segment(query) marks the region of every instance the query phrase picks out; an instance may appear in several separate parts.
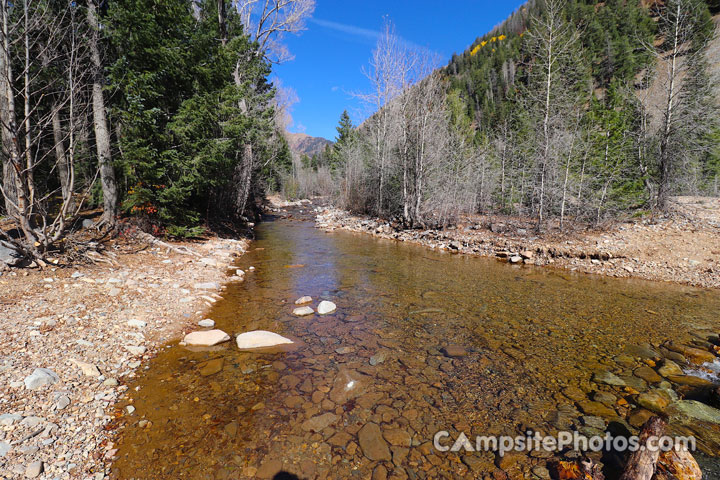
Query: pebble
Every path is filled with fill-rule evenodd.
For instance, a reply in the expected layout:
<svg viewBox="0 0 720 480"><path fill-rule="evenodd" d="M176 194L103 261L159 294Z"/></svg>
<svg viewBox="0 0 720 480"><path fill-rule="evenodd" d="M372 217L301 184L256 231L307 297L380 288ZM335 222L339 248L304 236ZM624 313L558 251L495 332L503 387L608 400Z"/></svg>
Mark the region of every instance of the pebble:
<svg viewBox="0 0 720 480"><path fill-rule="evenodd" d="M143 346L127 345L123 347L130 353L137 356L143 355L146 351L146 347Z"/></svg>
<svg viewBox="0 0 720 480"><path fill-rule="evenodd" d="M305 304L310 303L313 301L312 297L308 296L303 296L296 300L295 303L297 305L301 305Z"/></svg>
<svg viewBox="0 0 720 480"><path fill-rule="evenodd" d="M0 458L4 457L8 453L9 453L11 449L11 445L8 443L4 441L0 441Z"/></svg>
<svg viewBox="0 0 720 480"><path fill-rule="evenodd" d="M128 326L136 328L143 328L147 326L147 323L144 321L136 319L131 319L127 321Z"/></svg>
<svg viewBox="0 0 720 480"><path fill-rule="evenodd" d="M71 362L76 364L81 370L84 376L93 377L99 377L101 374L99 370L95 365L85 362L74 359L71 359Z"/></svg>
<svg viewBox="0 0 720 480"><path fill-rule="evenodd" d="M56 405L56 409L58 410L62 410L66 408L70 403L70 401L69 397L65 395L61 395L57 400Z"/></svg>
<svg viewBox="0 0 720 480"><path fill-rule="evenodd" d="M36 461L27 465L24 473L27 478L35 478L39 476L43 471L43 461Z"/></svg>
<svg viewBox="0 0 720 480"><path fill-rule="evenodd" d="M370 422L364 425L358 432L358 440L363 453L367 458L373 461L391 461L391 454L387 442L383 437L379 426L376 423Z"/></svg>
<svg viewBox="0 0 720 480"><path fill-rule="evenodd" d="M110 387L114 387L118 386L118 381L114 378L107 378L107 379L103 381L103 385Z"/></svg>
<svg viewBox="0 0 720 480"><path fill-rule="evenodd" d="M239 349L246 349L265 348L285 344L293 344L293 341L276 333L262 330L255 331L247 332L237 335L236 342Z"/></svg>
<svg viewBox="0 0 720 480"><path fill-rule="evenodd" d="M198 325L201 327L207 328L211 328L215 326L215 321L210 319L203 319L198 322Z"/></svg>

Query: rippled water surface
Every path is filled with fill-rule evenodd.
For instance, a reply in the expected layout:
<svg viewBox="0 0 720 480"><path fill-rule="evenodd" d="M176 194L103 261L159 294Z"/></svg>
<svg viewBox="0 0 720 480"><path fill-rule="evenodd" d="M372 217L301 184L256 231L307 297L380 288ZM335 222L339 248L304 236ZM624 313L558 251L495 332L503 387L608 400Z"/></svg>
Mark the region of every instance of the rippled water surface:
<svg viewBox="0 0 720 480"><path fill-rule="evenodd" d="M284 353L240 353L232 342L210 349L192 351L175 345L163 351L131 385L129 397L136 409L120 433L118 458L112 469L116 478L236 479L272 476L280 468L304 478L369 478L372 472L385 469L390 478L471 478L493 473L498 463L493 454L444 454L432 450L428 444L437 430L462 431L475 435L518 434L530 427L551 433L563 427L580 428L582 411L596 406L581 403L604 390L622 398L622 389L591 383L592 373L605 370L628 376L634 367L615 363L618 355L625 353L640 363L643 343L657 345L670 337L683 343L713 332L720 310L720 296L715 292L649 282L603 278L533 267L511 266L494 260L455 255L344 232L325 233L314 228L312 222L272 219L260 224L252 250L238 261L239 268L255 267L243 283L228 286L223 299L207 315L231 335L255 329L270 330L300 340L298 348ZM304 295L336 302L338 311L328 316L293 317L294 300ZM378 424L390 448L374 461L364 454L358 432L368 423ZM545 462L540 458L511 459L501 465L514 478L533 478L530 469ZM626 417L630 409L621 402L597 415ZM466 350L466 356L444 356L442 348L451 345ZM317 433L305 420L327 413ZM353 381L350 392L339 389Z"/></svg>

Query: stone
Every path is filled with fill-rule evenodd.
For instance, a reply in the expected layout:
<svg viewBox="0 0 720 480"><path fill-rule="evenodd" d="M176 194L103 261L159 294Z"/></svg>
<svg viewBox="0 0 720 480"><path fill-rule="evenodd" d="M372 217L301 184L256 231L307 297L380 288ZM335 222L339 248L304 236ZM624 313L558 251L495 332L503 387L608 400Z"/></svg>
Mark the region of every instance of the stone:
<svg viewBox="0 0 720 480"><path fill-rule="evenodd" d="M44 466L42 461L36 461L27 465L25 470L25 474L26 478L37 478L43 471Z"/></svg>
<svg viewBox="0 0 720 480"><path fill-rule="evenodd" d="M713 362L717 357L711 352L697 348L674 344L668 344L667 348L682 355L694 364L701 365L704 363Z"/></svg>
<svg viewBox="0 0 720 480"><path fill-rule="evenodd" d="M99 370L95 365L85 362L74 359L69 360L76 365L82 372L84 376L93 377L99 377L101 374Z"/></svg>
<svg viewBox="0 0 720 480"><path fill-rule="evenodd" d="M298 298L294 303L297 305L303 305L309 303L311 303L313 300L311 296L305 296Z"/></svg>
<svg viewBox="0 0 720 480"><path fill-rule="evenodd" d="M276 333L260 330L247 332L238 335L236 341L238 348L243 349L266 348L286 344L293 344L293 341Z"/></svg>
<svg viewBox="0 0 720 480"><path fill-rule="evenodd" d="M4 441L0 441L0 458L2 458L9 453L11 449L11 445L8 443Z"/></svg>
<svg viewBox="0 0 720 480"><path fill-rule="evenodd" d="M339 371L334 380L329 396L330 400L337 404L342 405L351 399L358 397L365 392L369 383L367 376L354 371L343 368Z"/></svg>
<svg viewBox="0 0 720 480"><path fill-rule="evenodd" d="M258 469L255 475L257 478L264 479L270 479L274 477L283 470L282 464L281 460L273 458L265 458Z"/></svg>
<svg viewBox="0 0 720 480"><path fill-rule="evenodd" d="M103 385L110 387L114 387L118 386L119 383L118 383L117 379L113 378L107 378L107 379L103 381Z"/></svg>
<svg viewBox="0 0 720 480"><path fill-rule="evenodd" d="M219 283L215 282L204 282L200 283L195 283L193 287L197 290L217 290L221 289Z"/></svg>
<svg viewBox="0 0 720 480"><path fill-rule="evenodd" d="M336 306L333 302L327 301L321 301L317 308L318 314L323 315L332 313L336 311Z"/></svg>
<svg viewBox="0 0 720 480"><path fill-rule="evenodd" d="M199 346L212 346L229 341L231 338L227 333L221 330L216 329L212 330L191 332L184 337L183 341L186 345Z"/></svg>
<svg viewBox="0 0 720 480"><path fill-rule="evenodd" d="M588 415L582 417L583 424L586 426L604 431L606 427L606 423L604 419L600 417L594 416L586 416Z"/></svg>
<svg viewBox="0 0 720 480"><path fill-rule="evenodd" d="M670 403L670 399L668 397L657 392L648 392L639 395L637 399L637 403L642 407L653 412L658 413L662 413L667 407Z"/></svg>
<svg viewBox="0 0 720 480"><path fill-rule="evenodd" d="M22 420L22 416L18 414L13 414L8 413L0 415L0 425L6 426L10 426L14 424L16 422L18 422Z"/></svg>
<svg viewBox="0 0 720 480"><path fill-rule="evenodd" d="M616 375L612 373L607 371L599 372L593 375L593 381L597 383L602 383L613 386L625 386L626 382L622 379Z"/></svg>
<svg viewBox="0 0 720 480"><path fill-rule="evenodd" d="M720 410L709 406L697 401L691 400L678 400L669 406L665 412L671 420L676 419L676 420L686 422L687 420L704 422L717 425L720 425Z"/></svg>
<svg viewBox="0 0 720 480"><path fill-rule="evenodd" d="M652 368L645 366L641 366L633 372L635 376L644 380L649 383L658 383L662 381L662 377L655 372Z"/></svg>
<svg viewBox="0 0 720 480"><path fill-rule="evenodd" d="M70 398L65 395L61 395L57 400L55 405L57 410L62 410L66 408L70 403Z"/></svg>
<svg viewBox="0 0 720 480"><path fill-rule="evenodd" d="M329 444L340 448L344 448L352 441L353 437L346 432L340 431L333 435L328 441Z"/></svg>
<svg viewBox="0 0 720 480"><path fill-rule="evenodd" d="M215 325L215 321L210 319L203 319L198 322L198 326L205 328L213 328Z"/></svg>
<svg viewBox="0 0 720 480"><path fill-rule="evenodd" d="M665 359L663 365L658 369L658 373L664 377L675 376L679 376L684 374L684 373L680 366L676 363L669 359Z"/></svg>
<svg viewBox="0 0 720 480"><path fill-rule="evenodd" d="M588 400L578 402L579 407L586 415L593 416L597 416L607 418L612 418L617 416L617 413L612 409L598 402Z"/></svg>
<svg viewBox="0 0 720 480"><path fill-rule="evenodd" d="M531 471L538 478L542 480L548 480L551 478L549 470L544 466L540 465L536 465L538 466L533 467Z"/></svg>
<svg viewBox="0 0 720 480"><path fill-rule="evenodd" d="M711 381L700 377L689 375L670 375L666 378L674 383L682 385L687 385L693 387L711 387L715 384Z"/></svg>
<svg viewBox="0 0 720 480"><path fill-rule="evenodd" d="M198 365L199 371L202 376L208 376L213 375L222 371L224 364L224 360L221 356L220 358L215 358Z"/></svg>
<svg viewBox="0 0 720 480"><path fill-rule="evenodd" d="M59 379L58 375L50 369L42 368L36 368L31 375L25 378L24 381L26 389L33 390L40 388L46 385L51 385L57 383Z"/></svg>
<svg viewBox="0 0 720 480"><path fill-rule="evenodd" d="M146 351L146 347L142 346L128 345L123 347L127 350L127 351L133 355L137 356L144 355Z"/></svg>
<svg viewBox="0 0 720 480"><path fill-rule="evenodd" d="M128 326L136 328L143 328L147 326L147 323L144 321L136 319L131 319L127 321Z"/></svg>
<svg viewBox="0 0 720 480"><path fill-rule="evenodd" d="M301 428L306 431L319 432L331 425L335 423L340 418L336 415L328 412L324 414L313 417L307 420L301 424Z"/></svg>
<svg viewBox="0 0 720 480"><path fill-rule="evenodd" d="M21 252L7 242L0 241L0 262L10 266L16 266L20 264L23 260L23 256Z"/></svg>
<svg viewBox="0 0 720 480"><path fill-rule="evenodd" d="M127 414L133 414L136 410L134 406L130 405L126 406L126 408Z"/></svg>
<svg viewBox="0 0 720 480"><path fill-rule="evenodd" d="M448 357L462 357L467 356L468 352L465 348L459 345L449 345L442 348L441 350L444 355Z"/></svg>
<svg viewBox="0 0 720 480"><path fill-rule="evenodd" d="M315 312L314 311L311 307L307 306L303 306L301 307L295 308L292 313L297 316L306 316L311 315Z"/></svg>
<svg viewBox="0 0 720 480"><path fill-rule="evenodd" d="M393 446L410 447L411 443L411 435L406 431L400 428L388 428L383 431L383 436L388 443Z"/></svg>
<svg viewBox="0 0 720 480"><path fill-rule="evenodd" d="M595 401L611 407L615 405L617 398L615 395L605 392L595 392L593 396L593 400Z"/></svg>
<svg viewBox="0 0 720 480"><path fill-rule="evenodd" d="M634 427L639 429L651 418L656 414L648 410L642 408L638 408L631 413L628 418L628 422Z"/></svg>
<svg viewBox="0 0 720 480"><path fill-rule="evenodd" d="M370 422L364 425L358 432L358 440L363 453L367 458L373 461L391 461L391 454L387 443L383 437L379 426L376 423Z"/></svg>
<svg viewBox="0 0 720 480"><path fill-rule="evenodd" d="M383 350L370 357L369 362L370 366L375 366L379 364L384 362L386 358L386 354Z"/></svg>
<svg viewBox="0 0 720 480"><path fill-rule="evenodd" d="M519 255L514 255L510 257L509 258L509 263L514 264L516 264L522 262L523 258Z"/></svg>

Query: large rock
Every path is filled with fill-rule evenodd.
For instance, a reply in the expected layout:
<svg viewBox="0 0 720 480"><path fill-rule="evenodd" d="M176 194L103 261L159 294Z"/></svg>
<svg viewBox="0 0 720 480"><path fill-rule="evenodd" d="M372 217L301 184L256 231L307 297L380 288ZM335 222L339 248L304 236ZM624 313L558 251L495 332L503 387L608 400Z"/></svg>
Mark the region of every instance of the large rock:
<svg viewBox="0 0 720 480"><path fill-rule="evenodd" d="M692 363L700 365L704 363L713 362L717 357L711 352L697 348L674 344L668 344L666 348L682 355Z"/></svg>
<svg viewBox="0 0 720 480"><path fill-rule="evenodd" d="M637 404L646 409L656 413L662 413L667 408L670 403L670 399L668 396L658 392L648 392L639 395L637 399Z"/></svg>
<svg viewBox="0 0 720 480"><path fill-rule="evenodd" d="M383 437L380 428L377 424L371 422L364 425L358 432L358 440L363 453L367 458L373 461L391 461L391 454L387 443Z"/></svg>
<svg viewBox="0 0 720 480"><path fill-rule="evenodd" d="M684 373L680 366L671 360L665 358L663 366L658 369L658 373L664 377L673 376L679 376L684 374Z"/></svg>
<svg viewBox="0 0 720 480"><path fill-rule="evenodd" d="M333 313L336 309L336 305L332 302L328 301L321 301L317 308L318 314L323 315Z"/></svg>
<svg viewBox="0 0 720 480"><path fill-rule="evenodd" d="M238 335L236 339L238 348L243 349L265 348L285 344L293 344L293 341L276 333L260 330L247 332Z"/></svg>
<svg viewBox="0 0 720 480"><path fill-rule="evenodd" d="M634 371L634 375L644 380L649 383L658 383L662 381L662 377L656 373L653 369L647 366L641 366Z"/></svg>
<svg viewBox="0 0 720 480"><path fill-rule="evenodd" d="M36 368L31 375L25 378L24 381L26 388L30 390L34 390L42 387L46 385L51 385L57 383L59 379L58 375L50 369L42 368Z"/></svg>
<svg viewBox="0 0 720 480"><path fill-rule="evenodd" d="M593 375L593 381L597 383L602 383L614 386L625 386L626 382L613 373L606 371L602 371L604 372L599 372Z"/></svg>
<svg viewBox="0 0 720 480"><path fill-rule="evenodd" d="M85 362L74 359L70 359L82 372L84 376L95 377L99 377L101 374L99 370L95 365Z"/></svg>
<svg viewBox="0 0 720 480"><path fill-rule="evenodd" d="M204 282L202 283L196 283L194 284L194 288L198 290L218 290L220 287L219 283L215 282Z"/></svg>
<svg viewBox="0 0 720 480"><path fill-rule="evenodd" d="M0 241L0 263L4 263L10 266L15 266L21 263L23 259L23 255L16 249L11 245L6 242Z"/></svg>
<svg viewBox="0 0 720 480"><path fill-rule="evenodd" d="M192 332L186 335L183 340L186 345L199 346L213 346L230 340L231 338L228 334L221 330L215 329L213 330Z"/></svg>

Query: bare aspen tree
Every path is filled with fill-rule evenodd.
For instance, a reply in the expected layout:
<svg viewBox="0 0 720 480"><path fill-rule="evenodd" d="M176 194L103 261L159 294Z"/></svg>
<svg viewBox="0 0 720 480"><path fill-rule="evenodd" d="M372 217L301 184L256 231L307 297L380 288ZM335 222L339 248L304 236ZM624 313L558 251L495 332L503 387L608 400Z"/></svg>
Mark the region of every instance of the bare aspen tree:
<svg viewBox="0 0 720 480"><path fill-rule="evenodd" d="M578 42L578 36L575 28L563 18L564 0L543 0L544 10L542 15L533 17L528 32L530 53L532 57L532 63L529 67L530 83L527 93L530 104L529 108L536 117L536 146L533 153L535 176L534 194L532 200L537 221L537 228L541 229L547 213L553 178L557 164L559 152L558 143L565 129L565 116L569 110L568 105L573 103L573 73L570 69Z"/></svg>
<svg viewBox="0 0 720 480"><path fill-rule="evenodd" d="M682 156L700 155L697 139L710 124L716 107L705 100L712 94L710 89L711 85L707 72L705 54L709 38L703 38L700 9L704 5L694 0L668 0L660 11L660 26L663 42L658 49L651 45L646 45L656 57L662 72L657 80L660 84L663 92L659 124L657 132L658 146L657 156L658 178L657 196L655 204L656 208L661 211L667 209L676 174L677 161Z"/></svg>
<svg viewBox="0 0 720 480"><path fill-rule="evenodd" d="M107 117L103 88L105 83L101 53L99 28L100 29L97 7L94 0L87 0L87 17L90 28L89 45L91 54L93 114L95 141L103 195L103 214L101 222L104 226L111 228L115 226L116 219L118 212L118 194L111 150L111 137Z"/></svg>

